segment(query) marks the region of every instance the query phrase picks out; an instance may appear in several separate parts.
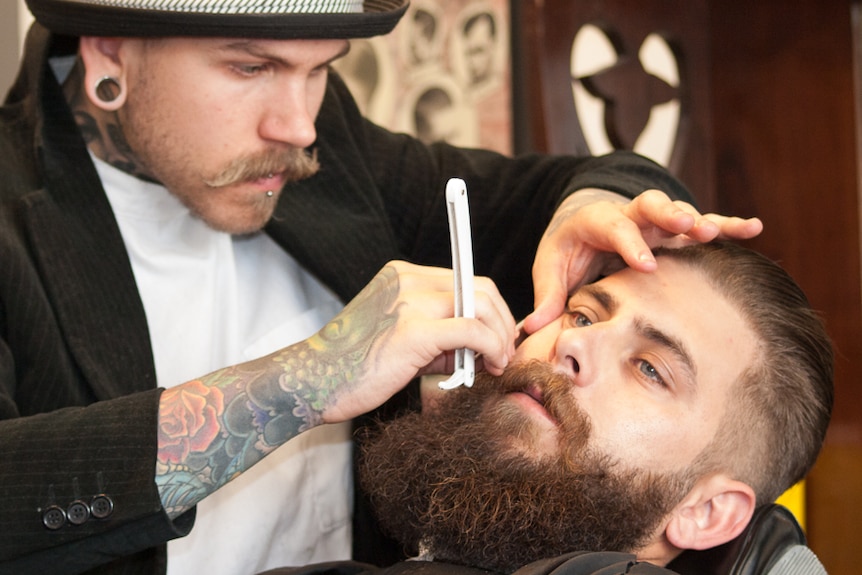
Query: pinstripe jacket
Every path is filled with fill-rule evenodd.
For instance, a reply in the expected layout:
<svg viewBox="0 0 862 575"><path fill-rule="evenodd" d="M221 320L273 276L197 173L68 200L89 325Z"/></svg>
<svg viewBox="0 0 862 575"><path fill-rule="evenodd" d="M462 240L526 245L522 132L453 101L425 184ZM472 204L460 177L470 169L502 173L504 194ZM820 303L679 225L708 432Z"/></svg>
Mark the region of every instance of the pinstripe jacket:
<svg viewBox="0 0 862 575"><path fill-rule="evenodd" d="M54 37L36 24L31 31L19 77L0 111L0 573L161 573L164 569L164 542L188 532L194 520L193 511L172 522L164 515L154 480L158 397L146 318L116 221L47 58L55 53L75 53L76 39ZM532 302L529 269L537 242L555 206L567 192L583 187L598 187L633 195L651 186L664 189L674 196L689 199L679 184L654 164L628 153L601 158L505 157L489 152L459 150L445 145L427 147L406 136L393 134L363 120L341 81L332 75L317 124L320 174L288 188L265 232L347 302L386 262L396 257L430 265L449 266L448 231L443 193L445 180L454 175L467 180L471 194L476 272L494 278L516 314L528 312ZM51 529L50 511L74 512L73 503L89 507L96 500L109 515Z"/></svg>

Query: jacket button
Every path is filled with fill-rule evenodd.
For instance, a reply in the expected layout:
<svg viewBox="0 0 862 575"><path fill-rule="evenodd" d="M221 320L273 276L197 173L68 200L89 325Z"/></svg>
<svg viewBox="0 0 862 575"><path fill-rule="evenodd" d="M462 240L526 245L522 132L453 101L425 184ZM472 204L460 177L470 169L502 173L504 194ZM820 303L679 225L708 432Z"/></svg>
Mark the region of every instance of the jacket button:
<svg viewBox="0 0 862 575"><path fill-rule="evenodd" d="M86 503L79 500L71 503L67 509L66 515L69 522L74 525L80 525L86 522L90 516L90 510Z"/></svg>
<svg viewBox="0 0 862 575"><path fill-rule="evenodd" d="M66 521L66 514L64 510L58 506L54 505L47 508L42 515L42 522L45 527L51 530L56 530L62 528Z"/></svg>
<svg viewBox="0 0 862 575"><path fill-rule="evenodd" d="M90 511L93 517L97 519L104 519L111 515L113 508L113 501L108 495L97 495L92 500L90 506Z"/></svg>

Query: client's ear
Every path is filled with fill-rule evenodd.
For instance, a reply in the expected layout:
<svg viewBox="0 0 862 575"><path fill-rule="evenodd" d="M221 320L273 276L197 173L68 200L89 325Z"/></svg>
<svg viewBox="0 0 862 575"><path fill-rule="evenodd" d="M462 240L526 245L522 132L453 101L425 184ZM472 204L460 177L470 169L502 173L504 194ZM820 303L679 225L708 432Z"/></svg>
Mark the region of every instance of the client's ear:
<svg viewBox="0 0 862 575"><path fill-rule="evenodd" d="M730 541L739 535L749 523L756 505L756 497L752 488L746 484L722 474L718 474L702 478L674 510L665 530L665 536L670 544L681 550L690 549L700 550L714 547Z"/></svg>

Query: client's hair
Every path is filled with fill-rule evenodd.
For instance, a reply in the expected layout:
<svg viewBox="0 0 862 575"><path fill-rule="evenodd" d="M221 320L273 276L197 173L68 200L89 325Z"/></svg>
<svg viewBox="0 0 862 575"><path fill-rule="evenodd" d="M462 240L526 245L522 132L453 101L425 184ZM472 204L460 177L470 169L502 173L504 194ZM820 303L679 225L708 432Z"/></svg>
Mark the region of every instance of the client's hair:
<svg viewBox="0 0 862 575"><path fill-rule="evenodd" d="M759 505L770 502L806 475L816 460L825 436L833 404L833 349L821 319L812 309L803 291L782 268L761 254L730 243L717 242L671 250L657 250L657 255L669 257L702 272L713 287L738 309L758 338L758 348L752 364L742 375L731 394L716 435L694 463L695 475L724 470L755 489Z"/></svg>

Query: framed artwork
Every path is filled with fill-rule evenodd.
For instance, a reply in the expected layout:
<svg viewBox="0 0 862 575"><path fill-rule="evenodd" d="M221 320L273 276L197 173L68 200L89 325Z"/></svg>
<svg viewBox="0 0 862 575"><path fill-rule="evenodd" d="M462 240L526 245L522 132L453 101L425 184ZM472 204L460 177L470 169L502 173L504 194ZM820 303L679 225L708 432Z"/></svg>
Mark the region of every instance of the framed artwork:
<svg viewBox="0 0 862 575"><path fill-rule="evenodd" d="M511 121L511 68L509 48L510 17L508 0L413 0L409 9L395 30L387 36L353 41L350 54L335 64L335 68L345 79L364 114L373 121L392 130L409 133L427 142L444 141L461 146L487 148L507 154L512 150Z"/></svg>

